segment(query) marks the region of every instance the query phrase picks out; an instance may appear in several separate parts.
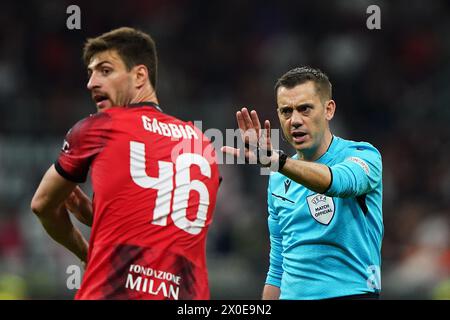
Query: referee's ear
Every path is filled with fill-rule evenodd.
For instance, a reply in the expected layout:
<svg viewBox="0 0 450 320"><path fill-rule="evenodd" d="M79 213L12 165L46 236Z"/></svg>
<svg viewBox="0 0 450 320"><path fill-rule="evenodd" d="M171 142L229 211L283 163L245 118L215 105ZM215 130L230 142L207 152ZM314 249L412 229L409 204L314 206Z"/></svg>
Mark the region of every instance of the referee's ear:
<svg viewBox="0 0 450 320"><path fill-rule="evenodd" d="M147 67L144 65L136 65L132 70L135 86L135 87L140 88L144 86L145 84L150 83L149 75Z"/></svg>
<svg viewBox="0 0 450 320"><path fill-rule="evenodd" d="M336 108L336 104L334 100L329 100L325 103L324 108L325 106L325 114L326 120L331 121L334 116L334 115Z"/></svg>

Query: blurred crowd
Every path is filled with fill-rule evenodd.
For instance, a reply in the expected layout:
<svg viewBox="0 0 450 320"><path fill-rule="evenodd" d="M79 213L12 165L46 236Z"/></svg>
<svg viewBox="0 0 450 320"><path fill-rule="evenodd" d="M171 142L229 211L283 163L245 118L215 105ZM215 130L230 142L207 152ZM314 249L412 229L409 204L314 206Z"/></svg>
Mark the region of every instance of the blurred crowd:
<svg viewBox="0 0 450 320"><path fill-rule="evenodd" d="M337 110L332 125L333 133L347 139L372 142L383 155L384 209L385 230L382 253L382 299L450 299L450 37L450 3L444 0L382 1L355 0L349 1L190 1L186 0L72 1L2 1L0 14L0 298L33 299L71 299L75 292L66 288L67 267L78 262L72 255L49 239L29 208L31 197L44 172L55 159L67 130L77 121L96 110L86 89L87 75L80 55L85 40L120 26L136 27L151 34L156 41L159 57L158 97L164 111L186 120L201 120L203 128L236 128L234 112L244 106L252 107L278 127L273 87L277 78L293 67L307 64L322 69L331 79ZM221 165L223 180L208 243L208 260L212 299L259 299L267 270L269 248L266 203L267 176L261 176L257 168L241 165ZM68 30L66 7L75 3L81 8L81 30ZM366 7L375 3L381 8L381 30L368 30ZM82 189L92 192L87 182Z"/></svg>

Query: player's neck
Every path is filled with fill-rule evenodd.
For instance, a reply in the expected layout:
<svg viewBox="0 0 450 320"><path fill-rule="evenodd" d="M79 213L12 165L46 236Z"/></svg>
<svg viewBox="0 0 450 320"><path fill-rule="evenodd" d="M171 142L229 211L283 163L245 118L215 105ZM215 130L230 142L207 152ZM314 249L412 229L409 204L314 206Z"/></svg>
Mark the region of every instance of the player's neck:
<svg viewBox="0 0 450 320"><path fill-rule="evenodd" d="M159 104L156 94L156 92L153 88L152 86L146 86L136 92L136 95L131 99L130 104L132 104L144 102L152 102L158 104Z"/></svg>

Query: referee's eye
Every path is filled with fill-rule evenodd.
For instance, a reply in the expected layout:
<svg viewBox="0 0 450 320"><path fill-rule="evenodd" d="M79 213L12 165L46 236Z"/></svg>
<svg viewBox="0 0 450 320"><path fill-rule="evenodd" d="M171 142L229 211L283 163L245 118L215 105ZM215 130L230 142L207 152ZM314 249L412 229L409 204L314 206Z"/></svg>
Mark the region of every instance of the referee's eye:
<svg viewBox="0 0 450 320"><path fill-rule="evenodd" d="M287 117L291 115L293 111L293 108L289 107L283 107L279 108L279 110L280 114L284 116L285 117Z"/></svg>

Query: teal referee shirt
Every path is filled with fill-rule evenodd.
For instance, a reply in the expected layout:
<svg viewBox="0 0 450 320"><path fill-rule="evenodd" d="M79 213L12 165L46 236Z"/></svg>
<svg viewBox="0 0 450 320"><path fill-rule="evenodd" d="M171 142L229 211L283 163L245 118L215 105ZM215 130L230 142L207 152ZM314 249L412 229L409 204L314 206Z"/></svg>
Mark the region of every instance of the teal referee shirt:
<svg viewBox="0 0 450 320"><path fill-rule="evenodd" d="M381 247L383 232L382 209L382 162L380 152L369 143L350 141L334 136L327 152L314 162L329 166L332 174L332 182L328 190L323 194L316 193L278 173L272 173L269 179L268 192L268 221L271 245L269 270L267 276L266 283L280 288L280 299L321 299L368 293L379 293L381 286L380 270L381 266Z"/></svg>

